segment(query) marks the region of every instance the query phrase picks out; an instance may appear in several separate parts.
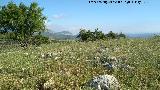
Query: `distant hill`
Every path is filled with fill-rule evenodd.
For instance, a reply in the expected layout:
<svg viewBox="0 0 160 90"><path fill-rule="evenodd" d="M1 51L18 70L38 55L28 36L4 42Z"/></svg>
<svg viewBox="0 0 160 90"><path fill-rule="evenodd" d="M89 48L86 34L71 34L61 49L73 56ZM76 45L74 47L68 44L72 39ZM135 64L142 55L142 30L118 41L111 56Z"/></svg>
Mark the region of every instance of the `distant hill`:
<svg viewBox="0 0 160 90"><path fill-rule="evenodd" d="M52 30L48 30L48 31L42 33L42 35L43 35L52 39L63 40L73 40L77 38L75 37L79 34L76 35L73 35L72 33L68 31L54 32ZM129 38L148 38L152 37L156 34L156 35L160 35L160 33L148 33L135 34L131 34L127 33L129 34L124 34Z"/></svg>
<svg viewBox="0 0 160 90"><path fill-rule="evenodd" d="M62 32L53 33L56 35L71 35L72 37L73 34L71 32L67 31L60 31Z"/></svg>
<svg viewBox="0 0 160 90"><path fill-rule="evenodd" d="M71 39L75 39L76 37L76 35L74 35L70 32L68 31L54 32L48 31L41 34L52 39L64 40Z"/></svg>
<svg viewBox="0 0 160 90"><path fill-rule="evenodd" d="M156 34L157 35L159 33L142 33L140 34L127 34L125 35L129 38L148 38L152 37Z"/></svg>

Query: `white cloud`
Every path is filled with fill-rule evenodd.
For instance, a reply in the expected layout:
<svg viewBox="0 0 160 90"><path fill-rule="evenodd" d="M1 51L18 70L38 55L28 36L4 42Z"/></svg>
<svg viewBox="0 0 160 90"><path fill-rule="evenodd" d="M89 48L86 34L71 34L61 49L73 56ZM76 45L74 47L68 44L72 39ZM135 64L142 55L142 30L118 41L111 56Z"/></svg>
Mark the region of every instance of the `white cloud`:
<svg viewBox="0 0 160 90"><path fill-rule="evenodd" d="M62 14L57 14L53 15L53 18L56 19L61 19L65 17L64 14L60 13Z"/></svg>
<svg viewBox="0 0 160 90"><path fill-rule="evenodd" d="M75 25L61 25L50 23L49 23L46 25L48 29L54 32L67 31L68 31L75 35L76 34L78 33L81 28L81 26Z"/></svg>

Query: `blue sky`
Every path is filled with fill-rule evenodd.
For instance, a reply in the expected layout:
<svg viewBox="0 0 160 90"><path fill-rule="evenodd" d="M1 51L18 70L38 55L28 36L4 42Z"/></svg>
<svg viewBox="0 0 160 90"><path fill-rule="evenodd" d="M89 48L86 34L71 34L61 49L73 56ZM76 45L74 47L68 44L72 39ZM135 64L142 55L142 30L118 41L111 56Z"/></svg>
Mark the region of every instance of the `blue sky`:
<svg viewBox="0 0 160 90"><path fill-rule="evenodd" d="M134 33L149 33L160 32L160 0L140 0L143 2L139 5L140 4L128 4L124 3L118 4L104 4L96 3L98 4L90 3L89 4L89 0L0 0L0 5L4 5L8 3L6 2L12 1L18 4L21 2L23 2L28 5L32 2L34 1L38 2L39 6L44 8L43 12L45 16L47 16L48 19L46 24L48 28L56 32L66 30L71 32L74 34L78 33L80 28L84 28L93 30L96 28L98 28L105 33L106 33L111 30L115 32ZM104 0L100 0L98 1L102 1ZM122 0L123 2L126 0ZM109 1L111 0L106 0Z"/></svg>

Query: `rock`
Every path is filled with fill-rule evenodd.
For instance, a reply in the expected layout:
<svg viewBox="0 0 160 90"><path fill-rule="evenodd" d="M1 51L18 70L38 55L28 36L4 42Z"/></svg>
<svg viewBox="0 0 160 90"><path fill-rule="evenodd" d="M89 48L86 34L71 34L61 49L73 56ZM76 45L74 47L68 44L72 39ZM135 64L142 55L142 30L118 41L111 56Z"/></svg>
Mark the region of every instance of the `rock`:
<svg viewBox="0 0 160 90"><path fill-rule="evenodd" d="M101 65L108 70L113 70L113 71L117 69L122 69L128 71L128 70L132 70L136 67L129 66L131 65L126 64L126 60L125 62L126 59L122 58L119 58L112 56L101 55L100 58L100 60L99 60L95 57L94 59L100 61L100 65Z"/></svg>
<svg viewBox="0 0 160 90"><path fill-rule="evenodd" d="M95 77L86 84L90 85L88 86L91 87L97 90L120 90L120 85L118 81L114 76L110 75L100 75Z"/></svg>
<svg viewBox="0 0 160 90"><path fill-rule="evenodd" d="M117 67L119 62L118 61L116 57L112 57L111 56L107 57L104 57L101 61L101 65L105 67L105 68L111 70L119 68Z"/></svg>
<svg viewBox="0 0 160 90"><path fill-rule="evenodd" d="M104 62L106 63L102 64L104 68L105 67L107 69L111 70L115 68L113 64L112 63Z"/></svg>
<svg viewBox="0 0 160 90"><path fill-rule="evenodd" d="M109 55L108 60L112 62L117 62L117 58L113 56L112 57L110 56Z"/></svg>

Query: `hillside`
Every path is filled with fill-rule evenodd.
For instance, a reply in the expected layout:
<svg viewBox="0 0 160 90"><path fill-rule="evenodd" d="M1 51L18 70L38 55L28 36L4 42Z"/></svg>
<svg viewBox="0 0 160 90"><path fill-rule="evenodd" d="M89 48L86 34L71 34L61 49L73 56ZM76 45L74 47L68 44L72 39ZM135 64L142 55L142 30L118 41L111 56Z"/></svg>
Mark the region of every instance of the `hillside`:
<svg viewBox="0 0 160 90"><path fill-rule="evenodd" d="M68 31L54 32L50 30L41 34L52 39L63 40L72 40L76 39L76 37L78 34L77 35L73 35L72 33ZM159 35L159 33L139 33L135 34L129 33L124 34L128 37L126 38L150 38L154 36L155 35Z"/></svg>
<svg viewBox="0 0 160 90"><path fill-rule="evenodd" d="M158 35L160 33L143 33L139 34L126 34L128 38L150 38L154 36L155 34Z"/></svg>
<svg viewBox="0 0 160 90"><path fill-rule="evenodd" d="M160 59L159 61L160 55L160 39L155 38L153 39L129 39L111 40L91 42L78 42L72 41L60 42L48 44L44 44L38 47L32 46L27 49L24 49L20 47L14 46L4 46L4 45L0 47L1 52L0 55L0 89L3 90L24 90L22 89L28 90L32 89L33 90L50 90L54 89L61 90L65 89L68 90L91 90L91 88L85 87L84 88L84 84L94 77L99 75L103 75L107 74L115 76L120 84L122 90L160 90ZM116 61L115 64L113 62L114 67L103 66L100 62L106 63L109 62L111 63L109 58L113 58L114 57Z"/></svg>
<svg viewBox="0 0 160 90"><path fill-rule="evenodd" d="M63 40L71 39L70 40L77 38L76 37L76 35L73 35L71 32L67 31L56 32L48 31L49 32L45 32L41 34L52 39Z"/></svg>

